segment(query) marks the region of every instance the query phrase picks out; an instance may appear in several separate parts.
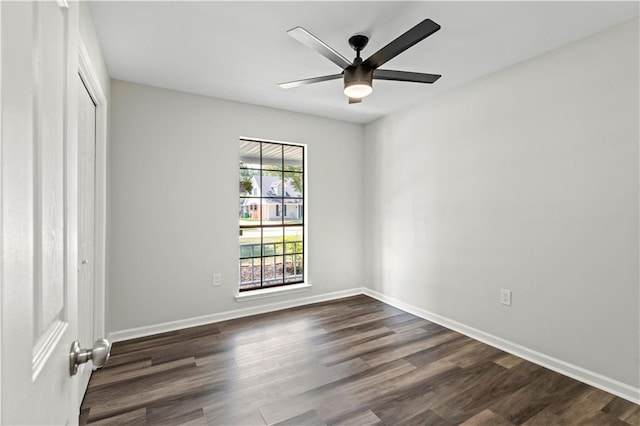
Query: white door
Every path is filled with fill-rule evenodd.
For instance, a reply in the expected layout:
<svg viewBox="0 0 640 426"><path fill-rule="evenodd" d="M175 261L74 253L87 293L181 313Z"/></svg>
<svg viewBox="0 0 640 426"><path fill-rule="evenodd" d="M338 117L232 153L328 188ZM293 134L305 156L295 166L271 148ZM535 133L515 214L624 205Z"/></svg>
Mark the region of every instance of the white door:
<svg viewBox="0 0 640 426"><path fill-rule="evenodd" d="M0 6L2 44L0 48L1 138L1 220L2 224L1 283L1 406L1 424L58 424L77 423L79 411L78 394L78 376L71 376L69 370L69 347L78 338L77 317L77 277L78 241L76 92L77 88L77 41L78 13L77 4L71 1L68 7L55 1L35 2L2 2Z"/></svg>
<svg viewBox="0 0 640 426"><path fill-rule="evenodd" d="M95 164L96 142L96 106L79 74L77 78L78 94L78 153L79 170L78 191L79 195L78 232L78 261L79 267L78 282L79 343L84 346L89 346L96 340L95 329L95 267ZM79 369L79 395L80 403L89 382L92 364L83 364Z"/></svg>

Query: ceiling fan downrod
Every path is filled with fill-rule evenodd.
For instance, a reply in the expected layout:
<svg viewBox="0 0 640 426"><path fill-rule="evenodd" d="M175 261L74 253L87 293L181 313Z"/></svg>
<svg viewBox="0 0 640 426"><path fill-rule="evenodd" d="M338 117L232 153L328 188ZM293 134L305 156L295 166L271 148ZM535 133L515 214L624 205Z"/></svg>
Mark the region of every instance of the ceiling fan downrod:
<svg viewBox="0 0 640 426"><path fill-rule="evenodd" d="M362 59L360 55L361 51L365 48L368 43L369 39L366 35L355 35L350 37L348 41L350 45L356 52L356 57L353 64L358 65L362 63Z"/></svg>

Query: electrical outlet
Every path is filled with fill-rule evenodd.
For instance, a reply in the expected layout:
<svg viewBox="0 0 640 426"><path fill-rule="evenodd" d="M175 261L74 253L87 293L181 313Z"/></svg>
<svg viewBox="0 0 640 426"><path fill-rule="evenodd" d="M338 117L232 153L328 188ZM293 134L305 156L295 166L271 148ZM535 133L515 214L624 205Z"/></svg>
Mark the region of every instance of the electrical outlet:
<svg viewBox="0 0 640 426"><path fill-rule="evenodd" d="M501 289L500 296L500 303L507 306L511 306L511 290L503 289Z"/></svg>
<svg viewBox="0 0 640 426"><path fill-rule="evenodd" d="M212 286L220 286L221 284L221 273L214 273L213 276Z"/></svg>

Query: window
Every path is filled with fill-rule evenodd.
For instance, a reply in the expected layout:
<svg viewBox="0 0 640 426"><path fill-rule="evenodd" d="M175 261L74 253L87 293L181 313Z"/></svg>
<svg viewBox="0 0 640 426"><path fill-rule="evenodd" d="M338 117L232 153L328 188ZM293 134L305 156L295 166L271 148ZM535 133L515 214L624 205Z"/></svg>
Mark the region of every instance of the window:
<svg viewBox="0 0 640 426"><path fill-rule="evenodd" d="M304 207L304 169L305 147L300 145L241 139L239 175L240 182L239 205L239 287L242 291L300 283L304 283Z"/></svg>

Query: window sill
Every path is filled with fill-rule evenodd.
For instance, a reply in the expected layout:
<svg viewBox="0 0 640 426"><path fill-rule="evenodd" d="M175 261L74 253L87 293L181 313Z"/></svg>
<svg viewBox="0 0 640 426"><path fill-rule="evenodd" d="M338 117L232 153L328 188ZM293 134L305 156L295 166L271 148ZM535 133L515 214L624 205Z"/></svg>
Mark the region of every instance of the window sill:
<svg viewBox="0 0 640 426"><path fill-rule="evenodd" d="M241 302L279 296L309 291L313 285L310 284L303 283L301 284L296 284L265 289L251 290L239 293L235 297L236 302Z"/></svg>

